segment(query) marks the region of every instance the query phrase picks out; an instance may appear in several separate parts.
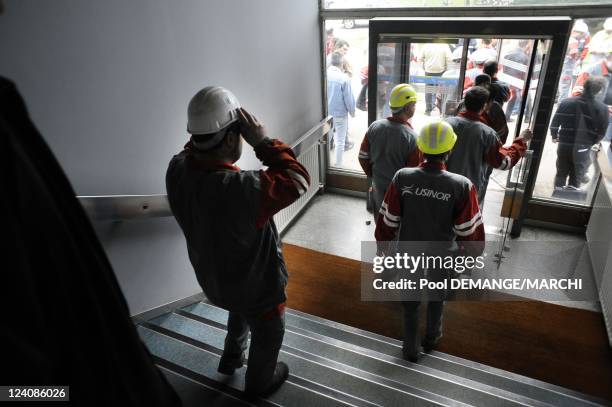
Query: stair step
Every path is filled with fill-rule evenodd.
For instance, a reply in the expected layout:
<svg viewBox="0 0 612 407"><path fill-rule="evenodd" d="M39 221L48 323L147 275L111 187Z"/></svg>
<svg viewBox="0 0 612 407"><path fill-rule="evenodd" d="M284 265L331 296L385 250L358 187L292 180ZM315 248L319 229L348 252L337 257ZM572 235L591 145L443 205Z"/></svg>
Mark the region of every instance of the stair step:
<svg viewBox="0 0 612 407"><path fill-rule="evenodd" d="M172 371L179 370L200 378L200 381L207 383L211 381L216 383L215 390L232 396L249 405L242 395L244 380L245 367L238 369L233 376L222 375L216 371L219 362L221 350L204 344L189 343L162 332L147 324L138 326L139 334L158 363ZM344 402L306 387L307 381L294 380L293 374L286 383L276 392L265 400L260 400L255 403L259 406L289 406L344 407L361 407L362 404ZM313 388L317 388L316 384Z"/></svg>
<svg viewBox="0 0 612 407"><path fill-rule="evenodd" d="M350 366L393 381L393 386L400 388L406 384L434 393L453 400L474 405L486 406L495 405L501 407L523 405L548 406L545 404L459 377L452 375L398 358L363 348L291 326L287 326L283 344L289 347L302 350L342 364L346 366ZM206 310L204 315L192 314L191 318L194 318L203 323L225 329L225 326L217 321L222 319L224 310L209 305L205 307L200 307L198 311ZM204 317L215 313L215 321L208 320ZM191 315L187 312L180 314L187 317ZM195 326L191 329L202 329L204 328ZM192 325L185 321L186 325Z"/></svg>
<svg viewBox="0 0 612 407"><path fill-rule="evenodd" d="M188 376L184 376L162 365L158 366L168 381L178 394L181 399L183 407L199 407L204 405L212 407L244 407L252 405L247 402L222 391L217 390L208 386L201 382Z"/></svg>
<svg viewBox="0 0 612 407"><path fill-rule="evenodd" d="M296 378L301 379L308 383L309 390L314 383L325 383L316 385L326 390L326 395L345 404L358 406L393 405L430 406L434 405L455 406L465 406L465 404L405 385L400 384L373 374L284 345L278 358L289 364L291 371L290 382ZM195 320L176 314L168 314L152 320L143 326L144 329L154 330L177 341L183 342L201 350L220 354L224 343L226 332L214 323L207 325ZM184 355L166 354L158 357L172 358L173 362L192 369ZM216 363L211 363L207 377L219 376L216 372ZM242 386L242 381L238 381L235 386ZM155 348L150 350L156 355ZM294 401L286 405L295 405ZM244 374L242 367L239 373Z"/></svg>
<svg viewBox="0 0 612 407"><path fill-rule="evenodd" d="M422 358L419 363L429 367L486 384L555 406L563 407L611 405L607 401L582 393L527 377L440 352L434 351ZM291 315L291 324L315 332L320 332L325 335L333 338L337 338L348 343L357 343L361 346L368 347L389 355L396 355L401 354L402 341L380 335L304 313L296 310L288 310L286 314Z"/></svg>
<svg viewBox="0 0 612 407"><path fill-rule="evenodd" d="M467 386L477 386L481 391L489 392L493 389L497 389L497 393L505 399L518 403L533 405L574 406L585 406L608 405L605 401L564 388L456 357L439 352L432 352L421 359L417 366L424 368L429 368L455 377L454 381L461 383L465 382ZM401 341L397 340L293 310L288 309L286 313L286 321L287 329L296 328L339 341L396 359L401 359ZM205 317L224 325L227 320L227 311L204 302L200 302L184 307L182 311Z"/></svg>

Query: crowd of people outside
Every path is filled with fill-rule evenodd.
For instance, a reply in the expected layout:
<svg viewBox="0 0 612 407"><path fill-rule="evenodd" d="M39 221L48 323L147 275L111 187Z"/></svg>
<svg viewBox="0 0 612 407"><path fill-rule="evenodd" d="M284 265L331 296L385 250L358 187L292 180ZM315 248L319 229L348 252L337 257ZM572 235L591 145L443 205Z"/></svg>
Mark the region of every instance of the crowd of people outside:
<svg viewBox="0 0 612 407"><path fill-rule="evenodd" d="M490 126L495 129L502 144L511 143L510 135L524 99L526 104L523 110L523 122L515 125L523 127L529 123L533 109L533 99L542 62L542 50L533 50L534 41L527 39L501 40L484 38L471 40L466 45L463 41L411 44L409 59L410 68L409 81L425 101L407 120L411 124L424 124L438 117L449 117L459 113L461 101L469 89L477 85L476 78L484 74L488 76L489 82L483 84L490 96L484 115ZM612 133L609 115L603 115L602 103L612 113L612 89L609 85L612 66L612 17L604 20L575 20L565 56L550 128L551 141L556 144L556 164L551 157L543 163L549 170L555 172L554 185L547 189L554 196L570 199L580 197L570 193L583 190L592 177L586 176L591 169L592 153L602 139L610 140ZM347 58L348 42L335 36L331 27L326 42L328 109L336 124L330 147L335 152L332 164L339 167L345 166L343 157L359 140L360 135L352 134L353 140L349 140L348 127L357 110L367 111L368 65L359 69L360 88L353 79L354 72ZM390 117L392 112L386 103L395 84L390 78L395 63L393 43L379 48L378 87L380 100L376 101L379 117ZM462 96L455 93L460 74L460 62L465 53L467 57ZM532 56L535 51L531 88L526 90L525 83ZM588 78L596 79L588 85L588 92L583 91ZM591 37L590 32L600 25L600 29ZM550 142L546 144L547 151L553 148Z"/></svg>

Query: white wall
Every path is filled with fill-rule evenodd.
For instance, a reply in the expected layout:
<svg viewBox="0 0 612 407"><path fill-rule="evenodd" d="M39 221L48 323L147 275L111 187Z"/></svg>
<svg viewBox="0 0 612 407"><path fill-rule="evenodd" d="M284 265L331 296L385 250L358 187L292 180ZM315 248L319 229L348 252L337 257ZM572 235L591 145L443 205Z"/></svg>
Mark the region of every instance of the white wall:
<svg viewBox="0 0 612 407"><path fill-rule="evenodd" d="M267 125L270 136L291 142L322 119L318 16L318 0L180 0L176 1L154 0L57 0L53 1L9 0L0 19L0 74L14 80L23 94L33 119L60 161L79 195L148 194L165 193L164 177L168 159L186 143L186 106L191 96L201 87L213 84L231 88L243 105ZM199 291L187 258L183 237L173 221L159 219L150 221L131 221L111 226L97 225L134 314ZM247 150L238 164L246 170L260 165L252 153Z"/></svg>

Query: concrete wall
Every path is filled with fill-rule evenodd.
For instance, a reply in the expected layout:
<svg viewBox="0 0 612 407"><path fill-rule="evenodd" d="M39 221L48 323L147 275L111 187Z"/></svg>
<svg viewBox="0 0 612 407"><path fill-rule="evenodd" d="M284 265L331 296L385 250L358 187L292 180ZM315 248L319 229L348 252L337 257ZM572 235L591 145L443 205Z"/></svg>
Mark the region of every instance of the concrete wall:
<svg viewBox="0 0 612 407"><path fill-rule="evenodd" d="M148 194L165 193L164 177L168 159L186 143L186 106L191 96L201 87L213 84L231 88L244 106L266 124L270 136L291 142L322 119L318 16L318 0L231 0L217 1L111 0L105 1L57 0L53 1L11 0L5 2L5 13L0 19L0 74L15 81L24 96L33 119L59 159L79 195ZM200 291L187 258L184 240L172 218L96 225L134 314ZM250 149L246 149L238 165L245 169L258 168L259 163Z"/></svg>

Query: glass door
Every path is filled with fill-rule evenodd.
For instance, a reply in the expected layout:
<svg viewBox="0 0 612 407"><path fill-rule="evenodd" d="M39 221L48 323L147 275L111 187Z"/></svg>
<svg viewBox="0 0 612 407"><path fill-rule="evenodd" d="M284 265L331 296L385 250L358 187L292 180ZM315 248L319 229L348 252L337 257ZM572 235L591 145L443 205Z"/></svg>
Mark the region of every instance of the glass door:
<svg viewBox="0 0 612 407"><path fill-rule="evenodd" d="M370 104L368 115L369 122L389 116L388 100L391 89L398 83L409 82L416 88L418 95L417 109L411 123L417 130L426 123L454 115L465 90L472 86L478 74L482 73L485 62L497 61L499 65L498 79L508 84L510 96L502 106L508 122L508 132L503 143L508 147L523 129L530 128L534 133L534 138L525 157L509 171L492 170L482 210L488 240L500 241L497 256L502 256L506 240L510 234L518 235L532 191L532 165L538 161L539 147L545 135L550 114L549 105L557 88L552 86L561 68L560 59L549 58L555 51L561 55L566 43L565 35L571 23L567 18L538 20L534 19L500 19L484 20L460 19L440 20L426 19L375 19L370 21L369 78L375 78L370 82L369 99L376 100L376 104ZM428 64L424 56L433 49L446 56L444 63ZM487 37L481 33L491 33Z"/></svg>

